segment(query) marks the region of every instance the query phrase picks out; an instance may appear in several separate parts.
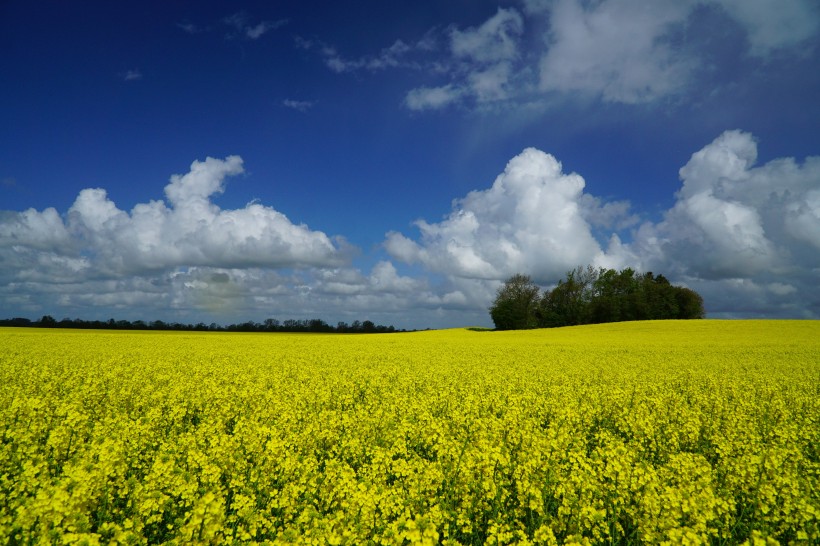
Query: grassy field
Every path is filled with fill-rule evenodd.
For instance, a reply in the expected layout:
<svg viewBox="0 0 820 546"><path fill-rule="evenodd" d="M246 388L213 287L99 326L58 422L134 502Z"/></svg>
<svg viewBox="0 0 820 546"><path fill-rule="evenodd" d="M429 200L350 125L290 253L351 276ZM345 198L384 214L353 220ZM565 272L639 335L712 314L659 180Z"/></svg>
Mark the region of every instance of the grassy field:
<svg viewBox="0 0 820 546"><path fill-rule="evenodd" d="M518 332L458 330L369 335L179 333L0 329L0 543L239 543L250 542L336 544L658 544L820 543L820 321L721 321L705 320L625 323Z"/></svg>

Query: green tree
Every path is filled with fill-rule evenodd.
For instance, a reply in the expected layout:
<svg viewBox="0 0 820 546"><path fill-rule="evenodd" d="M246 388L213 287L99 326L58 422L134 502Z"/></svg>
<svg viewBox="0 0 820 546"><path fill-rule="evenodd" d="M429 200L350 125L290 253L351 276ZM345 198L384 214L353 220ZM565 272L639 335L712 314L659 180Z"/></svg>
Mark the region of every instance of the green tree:
<svg viewBox="0 0 820 546"><path fill-rule="evenodd" d="M553 327L584 324L589 322L590 305L593 295L593 288L600 272L591 266L584 267L580 266L566 274L566 280L562 279L554 289L543 294L538 309L538 325L545 327Z"/></svg>
<svg viewBox="0 0 820 546"><path fill-rule="evenodd" d="M696 292L690 289L683 287L673 287L675 291L675 297L678 307L678 316L674 318L685 319L700 319L704 318L705 314L702 297Z"/></svg>
<svg viewBox="0 0 820 546"><path fill-rule="evenodd" d="M639 281L635 276L635 272L629 267L619 272L612 269L600 269L593 283L589 306L588 320L592 323L601 323L628 320L634 320L637 313L642 306L642 299L638 293Z"/></svg>
<svg viewBox="0 0 820 546"><path fill-rule="evenodd" d="M538 324L536 317L536 310L540 289L534 284L529 276L520 274L515 274L507 280L503 286L498 289L496 297L489 311L497 330L505 330L535 328Z"/></svg>
<svg viewBox="0 0 820 546"><path fill-rule="evenodd" d="M640 286L644 301L646 305L646 314L645 319L653 320L664 319L673 319L678 318L679 312L678 303L675 297L675 293L676 287L672 286L669 282L663 275L653 276L652 272L648 272L640 277Z"/></svg>
<svg viewBox="0 0 820 546"><path fill-rule="evenodd" d="M674 286L662 275L655 276L652 272L637 273L631 268L619 270L579 266L565 275L552 290L547 290L539 298L539 289L528 276L517 274L510 278L498 291L496 299L490 309L492 319L499 330L566 326L623 321L673 319L695 319L705 317L702 296L687 288Z"/></svg>

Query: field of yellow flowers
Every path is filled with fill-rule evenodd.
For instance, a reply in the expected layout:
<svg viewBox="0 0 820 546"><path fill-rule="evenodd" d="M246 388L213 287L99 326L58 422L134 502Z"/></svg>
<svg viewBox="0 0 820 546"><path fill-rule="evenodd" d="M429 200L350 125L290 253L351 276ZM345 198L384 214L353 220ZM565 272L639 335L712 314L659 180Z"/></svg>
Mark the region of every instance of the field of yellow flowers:
<svg viewBox="0 0 820 546"><path fill-rule="evenodd" d="M763 544L820 544L820 321L724 321L704 320L621 323L547 330L492 332L469 329L377 335L183 333L0 329L0 544L124 543L481 544Z"/></svg>

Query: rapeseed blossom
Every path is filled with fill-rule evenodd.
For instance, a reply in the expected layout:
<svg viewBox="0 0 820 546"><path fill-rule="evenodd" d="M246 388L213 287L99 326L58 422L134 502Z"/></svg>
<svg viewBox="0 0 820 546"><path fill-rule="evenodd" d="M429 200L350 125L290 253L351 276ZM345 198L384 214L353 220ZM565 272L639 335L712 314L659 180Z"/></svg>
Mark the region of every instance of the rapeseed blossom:
<svg viewBox="0 0 820 546"><path fill-rule="evenodd" d="M0 543L115 544L238 544L247 542L317 544L817 544L820 532L820 323L812 321L704 321L622 323L536 331L484 332L467 329L383 335L249 334L0 329Z"/></svg>

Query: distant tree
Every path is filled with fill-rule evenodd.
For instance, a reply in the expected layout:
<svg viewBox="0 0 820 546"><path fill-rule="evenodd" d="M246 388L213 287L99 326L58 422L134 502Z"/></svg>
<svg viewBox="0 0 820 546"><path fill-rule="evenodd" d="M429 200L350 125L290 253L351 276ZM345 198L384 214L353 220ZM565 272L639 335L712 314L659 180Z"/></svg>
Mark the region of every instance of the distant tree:
<svg viewBox="0 0 820 546"><path fill-rule="evenodd" d="M538 325L544 327L553 327L583 324L589 322L589 315L594 285L598 277L598 271L590 266L584 268L580 266L567 273L566 280L562 279L553 290L545 292L541 298L538 308Z"/></svg>
<svg viewBox="0 0 820 546"><path fill-rule="evenodd" d="M52 328L57 326L57 322L52 316L48 315L44 315L36 324L40 327L45 327Z"/></svg>
<svg viewBox="0 0 820 546"><path fill-rule="evenodd" d="M168 323L158 319L147 323L141 320L134 321L110 319L106 321L63 318L58 322L48 314L36 321L24 318L0 319L0 326L25 327L53 327L83 329L153 330L196 331L264 332L314 332L329 333L333 332L364 333L387 333L396 332L395 327L376 324L368 319L363 322L355 321L350 325L342 321L335 327L321 319L301 320L288 319L281 323L275 319L268 319L260 323L250 321L222 326L214 322L207 326L204 322L193 324L174 322Z"/></svg>
<svg viewBox="0 0 820 546"><path fill-rule="evenodd" d="M632 269L628 268L620 272L610 269L599 271L593 285L592 295L589 308L589 323L599 323L629 320L634 313L635 293L637 289L637 283Z"/></svg>
<svg viewBox="0 0 820 546"><path fill-rule="evenodd" d="M539 292L539 288L534 284L529 276L516 274L511 277L498 289L496 297L489 311L497 330L504 330L534 328L538 325L536 314Z"/></svg>
<svg viewBox="0 0 820 546"><path fill-rule="evenodd" d="M2 326L19 327L31 327L33 324L31 320L27 318L19 317L9 319L5 319L0 323Z"/></svg>
<svg viewBox="0 0 820 546"><path fill-rule="evenodd" d="M310 319L308 327L309 331L314 332L328 332L332 331L332 327L329 326L324 320L320 319Z"/></svg>
<svg viewBox="0 0 820 546"><path fill-rule="evenodd" d="M552 290L548 290L539 296L539 290L527 275L513 275L499 290L490 311L491 317L497 329L520 329L536 327L556 327L594 323L640 320L681 319L703 318L705 313L701 296L688 288L674 286L662 275L655 276L652 272L636 273L631 267L618 271L611 269L595 269L591 266L574 268Z"/></svg>
<svg viewBox="0 0 820 546"><path fill-rule="evenodd" d="M675 298L678 308L678 316L675 318L684 319L700 319L704 318L705 314L702 297L696 292L690 289L683 287L675 287Z"/></svg>
<svg viewBox="0 0 820 546"><path fill-rule="evenodd" d="M264 330L271 332L275 331L279 328L280 324L278 320L273 318L269 318L264 320Z"/></svg>
<svg viewBox="0 0 820 546"><path fill-rule="evenodd" d="M646 307L647 316L645 318L650 320L678 318L679 314L679 306L675 294L677 287L672 286L666 278L662 275L655 276L650 272L648 272L641 277L640 289L643 294Z"/></svg>

